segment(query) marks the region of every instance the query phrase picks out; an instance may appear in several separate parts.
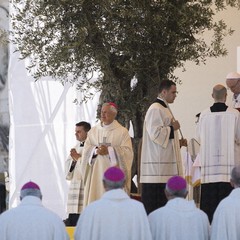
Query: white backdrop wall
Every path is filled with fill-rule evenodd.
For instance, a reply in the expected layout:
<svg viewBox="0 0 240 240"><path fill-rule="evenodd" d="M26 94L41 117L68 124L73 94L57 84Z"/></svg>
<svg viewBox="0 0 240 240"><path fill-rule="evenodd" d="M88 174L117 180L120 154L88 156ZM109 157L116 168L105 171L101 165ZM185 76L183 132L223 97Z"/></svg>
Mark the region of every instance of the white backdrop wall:
<svg viewBox="0 0 240 240"><path fill-rule="evenodd" d="M171 107L176 119L179 120L184 137L189 139L195 136L195 115L204 109L213 104L213 100L211 96L213 86L219 83L225 85L225 77L230 72L236 71L240 68L237 64L237 47L240 46L240 10L229 8L227 10L221 13L218 17L224 19L228 26L235 30L234 34L225 39L225 43L228 53L227 57L212 58L207 60L205 65L197 66L189 61L186 65L186 71L182 72L180 69L175 72L181 79L183 83L177 86L179 94L178 95ZM228 89L228 95L227 104L231 105L232 92ZM209 38L208 34L205 39Z"/></svg>

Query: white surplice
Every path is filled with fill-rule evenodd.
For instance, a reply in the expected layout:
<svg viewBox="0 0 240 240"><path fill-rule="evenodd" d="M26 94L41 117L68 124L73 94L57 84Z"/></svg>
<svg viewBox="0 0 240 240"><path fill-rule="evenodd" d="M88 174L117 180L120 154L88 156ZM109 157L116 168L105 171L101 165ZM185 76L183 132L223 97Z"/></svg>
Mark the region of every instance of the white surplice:
<svg viewBox="0 0 240 240"><path fill-rule="evenodd" d="M151 234L147 216L144 208L142 203L132 199L121 189L116 189L105 192L102 198L88 205L83 211L79 219L75 230L74 237L75 240L129 240L151 240Z"/></svg>
<svg viewBox="0 0 240 240"><path fill-rule="evenodd" d="M105 191L102 182L103 175L107 168L114 166L119 166L124 172L126 176L126 191L130 194L131 176L131 168L133 159L133 155L132 144L130 136L127 129L126 129L115 120L109 125L103 127L101 123L99 123L88 132L88 136L85 142L82 159L81 169L85 183L84 190L84 206L88 205L91 202L96 200L100 198ZM112 155L98 155L94 158L92 158L94 151L94 149L103 144L109 146L109 149Z"/></svg>
<svg viewBox="0 0 240 240"><path fill-rule="evenodd" d="M70 181L69 191L68 191L67 212L68 214L73 213L77 214L82 212L83 205L84 184L83 182L80 169L81 159L81 157L78 158L75 166L73 170L70 172L71 167L73 162L73 158L69 155L66 161L65 162L66 179ZM77 153L81 156L83 150L83 146L80 146L80 142L78 142L76 146L73 148L75 148Z"/></svg>
<svg viewBox="0 0 240 240"><path fill-rule="evenodd" d="M211 240L239 240L240 238L240 216L239 212L240 206L240 188L233 189L229 196L222 200L219 204L214 214L214 215L211 228Z"/></svg>
<svg viewBox="0 0 240 240"><path fill-rule="evenodd" d="M201 183L220 182L229 182L230 178L230 174L232 169L236 164L240 163L240 116L239 112L235 109L228 107L226 112L211 112L209 108L202 112L200 116L199 122L197 128L197 137L201 145L200 149L199 158L201 165Z"/></svg>
<svg viewBox="0 0 240 240"><path fill-rule="evenodd" d="M43 206L40 199L36 197L32 196L26 196L18 206L1 214L0 217L0 239L3 240L64 240L68 240L69 238L64 224L61 218L53 212Z"/></svg>
<svg viewBox="0 0 240 240"><path fill-rule="evenodd" d="M179 140L177 131L174 131L174 139L169 139L171 129L170 127L173 116L167 107L165 107L158 103L153 103L149 108L146 114L143 129L142 151L141 154L141 173L140 182L145 183L166 183L171 176L176 175L183 175L181 155L180 152Z"/></svg>
<svg viewBox="0 0 240 240"><path fill-rule="evenodd" d="M188 201L182 198L175 198L168 201L166 205L150 213L148 217L153 240L207 240L209 239L209 223L207 215L204 212L197 208L193 200L192 201Z"/></svg>

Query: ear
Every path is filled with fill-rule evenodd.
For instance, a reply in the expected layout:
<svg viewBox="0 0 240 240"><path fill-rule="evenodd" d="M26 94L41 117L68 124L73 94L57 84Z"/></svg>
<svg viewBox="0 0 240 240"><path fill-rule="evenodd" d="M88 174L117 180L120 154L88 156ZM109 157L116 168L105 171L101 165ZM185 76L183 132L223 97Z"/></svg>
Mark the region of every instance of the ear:
<svg viewBox="0 0 240 240"><path fill-rule="evenodd" d="M164 94L166 94L167 90L165 89L163 89L162 92Z"/></svg>
<svg viewBox="0 0 240 240"><path fill-rule="evenodd" d="M166 189L164 189L164 192L167 199L169 199L170 196Z"/></svg>

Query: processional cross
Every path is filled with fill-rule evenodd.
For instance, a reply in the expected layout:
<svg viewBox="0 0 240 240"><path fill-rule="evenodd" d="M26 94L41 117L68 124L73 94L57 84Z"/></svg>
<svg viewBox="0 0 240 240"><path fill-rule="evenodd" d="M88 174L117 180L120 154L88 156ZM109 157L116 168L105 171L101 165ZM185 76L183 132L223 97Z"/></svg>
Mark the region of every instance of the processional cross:
<svg viewBox="0 0 240 240"><path fill-rule="evenodd" d="M108 146L111 146L111 143L107 143L106 138L107 137L103 137L103 140L100 144L99 142L100 147L102 145Z"/></svg>

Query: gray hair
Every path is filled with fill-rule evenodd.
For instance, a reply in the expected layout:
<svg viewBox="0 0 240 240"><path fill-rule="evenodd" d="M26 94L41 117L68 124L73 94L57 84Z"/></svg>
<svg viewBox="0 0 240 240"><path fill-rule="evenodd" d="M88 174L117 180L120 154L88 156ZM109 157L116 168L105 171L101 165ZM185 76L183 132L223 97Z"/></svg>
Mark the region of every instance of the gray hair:
<svg viewBox="0 0 240 240"><path fill-rule="evenodd" d="M40 198L38 199L42 199L42 194L40 190L38 189L28 188L30 189L26 189L22 190L21 189L20 196L21 201L24 197L29 196L34 196Z"/></svg>
<svg viewBox="0 0 240 240"><path fill-rule="evenodd" d="M115 107L108 103L105 103L101 106L110 106L110 110L115 113L117 114L118 111L117 110Z"/></svg>
<svg viewBox="0 0 240 240"><path fill-rule="evenodd" d="M166 183L165 189L170 196L174 197L178 197L185 198L188 191L187 192L187 188L186 188L179 190L173 190L169 188L167 184Z"/></svg>
<svg viewBox="0 0 240 240"><path fill-rule="evenodd" d="M125 177L123 180L115 182L108 180L104 177L103 176L103 181L104 187L108 190L123 188L125 184L125 179L126 181Z"/></svg>

